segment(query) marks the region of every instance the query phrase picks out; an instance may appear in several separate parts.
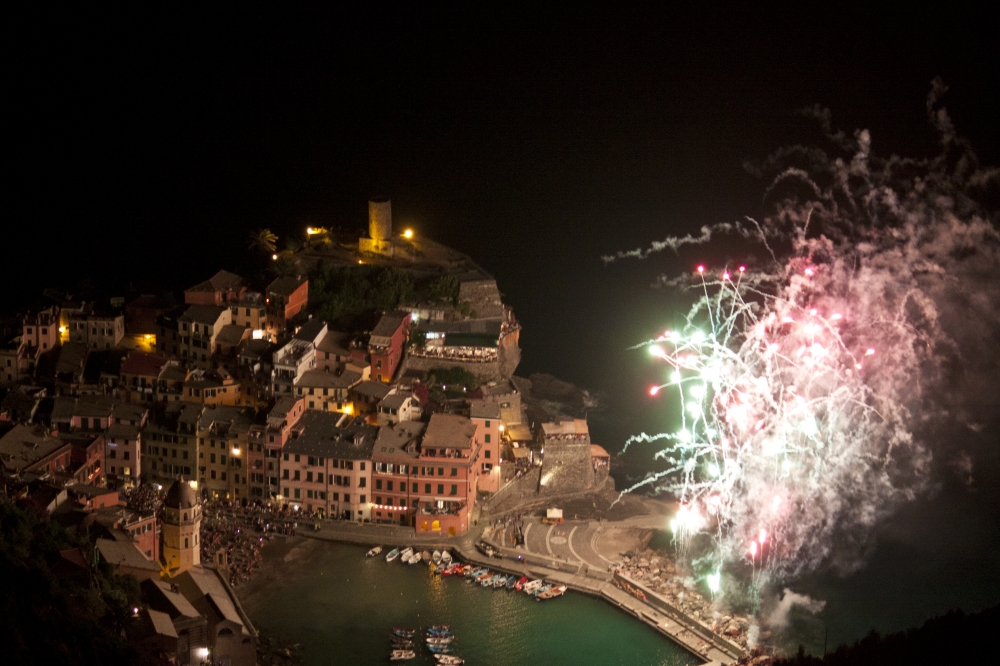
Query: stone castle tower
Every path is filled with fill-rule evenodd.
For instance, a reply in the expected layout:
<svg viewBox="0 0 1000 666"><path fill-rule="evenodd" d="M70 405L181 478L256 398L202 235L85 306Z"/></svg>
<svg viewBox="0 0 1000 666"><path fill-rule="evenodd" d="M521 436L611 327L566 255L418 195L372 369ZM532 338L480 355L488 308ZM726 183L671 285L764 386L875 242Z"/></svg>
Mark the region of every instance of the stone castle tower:
<svg viewBox="0 0 1000 666"><path fill-rule="evenodd" d="M360 238L358 251L393 256L391 199L374 199L369 201L369 238Z"/></svg>
<svg viewBox="0 0 1000 666"><path fill-rule="evenodd" d="M169 488L164 504L164 513L162 529L162 557L168 571L173 577L200 564L200 531L202 510L195 491L182 476Z"/></svg>

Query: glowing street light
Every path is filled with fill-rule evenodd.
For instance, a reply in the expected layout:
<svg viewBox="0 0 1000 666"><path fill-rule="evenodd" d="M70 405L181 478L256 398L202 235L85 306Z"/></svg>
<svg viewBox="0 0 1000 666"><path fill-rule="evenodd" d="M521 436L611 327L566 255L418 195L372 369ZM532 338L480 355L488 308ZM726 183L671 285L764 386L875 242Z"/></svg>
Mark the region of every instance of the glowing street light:
<svg viewBox="0 0 1000 666"><path fill-rule="evenodd" d="M408 228L403 231L403 234L404 238L408 239L412 239L414 235L414 233L412 229Z"/></svg>

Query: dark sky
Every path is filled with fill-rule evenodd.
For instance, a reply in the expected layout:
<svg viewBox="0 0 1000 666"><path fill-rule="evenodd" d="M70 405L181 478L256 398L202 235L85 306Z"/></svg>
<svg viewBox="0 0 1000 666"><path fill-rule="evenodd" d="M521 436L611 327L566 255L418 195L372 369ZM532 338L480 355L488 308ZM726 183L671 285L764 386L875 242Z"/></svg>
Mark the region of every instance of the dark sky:
<svg viewBox="0 0 1000 666"><path fill-rule="evenodd" d="M662 293L647 288L660 272L678 270L688 260L663 255L641 262L602 266L600 255L762 211L764 184L742 170L742 163L794 142L821 145L820 133L797 110L817 103L830 108L841 129L869 128L878 153L932 154L935 142L923 109L932 78L940 75L951 88L944 105L986 163L1000 164L1000 54L993 11L954 13L947 4L910 3L903 10L876 10L873 2L845 9L838 3L802 4L794 11L763 10L764 2L733 9L677 11L663 3L636 10L566 8L562 10L403 8L380 9L307 14L226 11L107 13L89 6L79 14L49 12L10 24L7 133L12 175L4 257L14 291L7 306L33 299L48 283L73 285L83 277L117 292L129 283L180 290L222 268L247 273L246 235L251 228L268 226L283 237L301 235L306 224L364 227L369 196L391 196L396 221L468 253L494 274L524 326L522 373L548 371L609 395L610 409L592 419L599 440L615 451L628 434L658 427L644 403L644 361L624 349L677 319ZM945 595L913 616L949 607L956 597Z"/></svg>

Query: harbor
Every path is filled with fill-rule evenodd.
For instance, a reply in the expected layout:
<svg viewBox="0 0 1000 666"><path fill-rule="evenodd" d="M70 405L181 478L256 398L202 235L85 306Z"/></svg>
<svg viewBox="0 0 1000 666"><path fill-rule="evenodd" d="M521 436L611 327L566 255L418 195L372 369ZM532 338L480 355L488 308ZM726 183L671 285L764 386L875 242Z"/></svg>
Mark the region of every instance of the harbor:
<svg viewBox="0 0 1000 666"><path fill-rule="evenodd" d="M572 535L561 543L553 526L546 526L544 543L529 539L534 525L527 530L529 538L525 541L534 548L512 548L501 545L496 528L490 527L480 530L481 540L472 535L459 539L447 539L415 536L412 530L390 526L380 526L377 538L387 554L394 548L404 549L409 546L419 551L449 550L457 560L516 578L536 579L602 600L653 630L685 651L691 663L721 665L738 663L744 653L740 646L720 636L703 623L681 611L663 597L623 572L612 573L612 559L601 552L600 540L590 533L610 532L615 525L596 521L576 521L559 529ZM373 540L371 530L342 521L318 521L313 529L301 529L298 533L310 539L339 543L344 542L370 546ZM622 529L644 525L658 518L641 517L617 528ZM491 557L478 548L476 544L485 544L503 557ZM589 544L578 548L574 544L581 541ZM615 535L616 542L622 539L620 535Z"/></svg>

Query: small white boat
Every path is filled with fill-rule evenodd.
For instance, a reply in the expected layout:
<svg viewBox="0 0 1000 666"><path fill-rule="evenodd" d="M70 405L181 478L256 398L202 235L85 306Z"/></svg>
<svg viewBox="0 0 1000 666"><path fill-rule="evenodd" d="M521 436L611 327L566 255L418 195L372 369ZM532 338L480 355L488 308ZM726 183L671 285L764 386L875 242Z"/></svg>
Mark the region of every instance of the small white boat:
<svg viewBox="0 0 1000 666"><path fill-rule="evenodd" d="M408 563L410 558L413 554L412 548L408 547L400 552L400 560L404 563Z"/></svg>
<svg viewBox="0 0 1000 666"><path fill-rule="evenodd" d="M524 584L522 588L522 591L528 594L534 594L545 582L541 579L536 579Z"/></svg>
<svg viewBox="0 0 1000 666"><path fill-rule="evenodd" d="M435 654L438 664L450 666L459 666L464 663L464 659L454 655L440 654Z"/></svg>
<svg viewBox="0 0 1000 666"><path fill-rule="evenodd" d="M421 558L419 554L415 553L413 553L410 557L407 563L411 565L416 563L421 562Z"/></svg>
<svg viewBox="0 0 1000 666"><path fill-rule="evenodd" d="M397 558L400 554L398 548L395 548L389 552L386 557L386 562L391 562Z"/></svg>
<svg viewBox="0 0 1000 666"><path fill-rule="evenodd" d="M366 557L374 557L382 552L382 547L379 545L372 548L367 552Z"/></svg>
<svg viewBox="0 0 1000 666"><path fill-rule="evenodd" d="M427 562L431 560L431 554L430 552L425 550L421 552L420 556L423 561Z"/></svg>
<svg viewBox="0 0 1000 666"><path fill-rule="evenodd" d="M415 658L415 651L411 650L392 650L390 656L390 660L394 661L399 660L407 660Z"/></svg>
<svg viewBox="0 0 1000 666"><path fill-rule="evenodd" d="M435 550L432 554L432 560L435 564L439 564L441 562L441 558L442 556L440 551L439 550Z"/></svg>
<svg viewBox="0 0 1000 666"><path fill-rule="evenodd" d="M449 565L453 560L452 556L448 550L446 550L441 553L441 562L446 565Z"/></svg>

